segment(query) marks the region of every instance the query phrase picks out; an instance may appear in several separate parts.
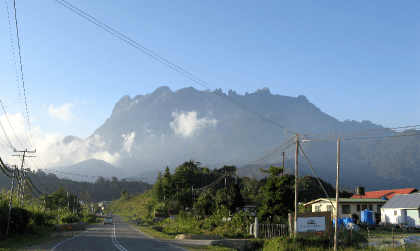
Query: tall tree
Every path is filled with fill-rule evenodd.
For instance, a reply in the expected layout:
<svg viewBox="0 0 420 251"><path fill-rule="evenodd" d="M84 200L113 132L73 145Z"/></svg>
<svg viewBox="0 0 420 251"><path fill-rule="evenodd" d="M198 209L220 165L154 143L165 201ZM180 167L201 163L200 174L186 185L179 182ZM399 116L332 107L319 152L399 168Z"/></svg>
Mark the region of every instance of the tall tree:
<svg viewBox="0 0 420 251"><path fill-rule="evenodd" d="M160 171L158 174L157 180L154 185L153 188L153 192L154 196L158 201L162 201L163 199L163 188L162 175Z"/></svg>
<svg viewBox="0 0 420 251"><path fill-rule="evenodd" d="M275 218L280 218L280 221L286 222L288 213L291 212L294 207L294 192L293 188L294 184L294 175L288 175L280 176L284 168L282 167L277 167L271 166L267 171L260 169L260 171L270 174L267 179L267 183L263 186L264 200L262 201L262 205L259 210L259 216L264 220L268 220L271 224Z"/></svg>
<svg viewBox="0 0 420 251"><path fill-rule="evenodd" d="M172 196L174 193L172 178L170 172L168 165L165 170L165 172L162 178L162 184L163 188L164 198L167 198L165 199L172 197Z"/></svg>

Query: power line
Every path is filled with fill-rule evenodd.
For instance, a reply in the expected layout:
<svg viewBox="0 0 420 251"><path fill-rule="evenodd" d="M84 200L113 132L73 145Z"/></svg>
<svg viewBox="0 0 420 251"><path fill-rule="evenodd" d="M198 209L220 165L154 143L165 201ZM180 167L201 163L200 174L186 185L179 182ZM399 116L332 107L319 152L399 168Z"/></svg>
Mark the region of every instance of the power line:
<svg viewBox="0 0 420 251"><path fill-rule="evenodd" d="M366 139L375 138L400 137L405 136L414 136L418 135L417 130L420 130L420 125L413 126L408 126L391 128L371 130L361 131L350 132L334 133L328 134L308 135L304 135L305 139L302 141L324 141L335 140L340 137L340 140ZM401 134L403 133L414 133L412 134Z"/></svg>
<svg viewBox="0 0 420 251"><path fill-rule="evenodd" d="M27 101L26 94L24 78L21 51L19 36L18 25L16 7L15 0L13 2L14 9L14 13L16 30L17 42L18 46L19 58L20 67L22 84L23 88L24 97L26 112L27 122L28 124L29 134L31 141L30 141L34 149L35 149L35 147L33 143L33 139L31 130L29 117Z"/></svg>
<svg viewBox="0 0 420 251"><path fill-rule="evenodd" d="M316 178L324 192L328 198L328 199L333 207L335 210L335 208L330 198L325 189L320 180L316 174L306 155L300 145L299 143L298 146L301 150L301 151L308 163L308 164L312 170ZM335 189L339 189L338 187ZM297 187L297 184L296 185Z"/></svg>
<svg viewBox="0 0 420 251"><path fill-rule="evenodd" d="M0 103L1 105L3 110L9 124L13 132L13 133L15 136L20 145L23 147L23 146L16 134L11 123L7 114L4 106L3 105L2 101L0 99Z"/></svg>
<svg viewBox="0 0 420 251"><path fill-rule="evenodd" d="M265 116L259 113L236 100L222 93L212 86L172 63L158 55L147 49L143 46L103 23L86 13L74 6L65 1L53 0L70 10L82 17L116 37L149 56L161 63L177 72L191 80L196 83L209 90L215 90L212 92L236 105L265 121L274 125L290 133L295 134L295 133L288 129L271 120Z"/></svg>

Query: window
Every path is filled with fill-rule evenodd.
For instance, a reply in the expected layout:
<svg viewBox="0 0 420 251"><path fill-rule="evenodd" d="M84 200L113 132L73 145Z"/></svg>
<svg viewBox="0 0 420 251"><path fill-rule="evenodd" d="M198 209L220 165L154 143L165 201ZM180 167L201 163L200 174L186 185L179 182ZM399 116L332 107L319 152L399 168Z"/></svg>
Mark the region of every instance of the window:
<svg viewBox="0 0 420 251"><path fill-rule="evenodd" d="M397 216L397 210L394 210L394 216Z"/></svg>
<svg viewBox="0 0 420 251"><path fill-rule="evenodd" d="M381 209L382 205L380 204L378 204L377 207L377 213L380 214L381 214Z"/></svg>
<svg viewBox="0 0 420 251"><path fill-rule="evenodd" d="M369 210L372 211L373 211L373 205L369 205Z"/></svg>
<svg viewBox="0 0 420 251"><path fill-rule="evenodd" d="M342 214L350 214L351 210L350 209L350 205L342 205Z"/></svg>
<svg viewBox="0 0 420 251"><path fill-rule="evenodd" d="M360 212L361 206L359 205L357 205L357 212Z"/></svg>
<svg viewBox="0 0 420 251"><path fill-rule="evenodd" d="M367 205L362 205L362 211L363 211L367 209Z"/></svg>
<svg viewBox="0 0 420 251"><path fill-rule="evenodd" d="M327 211L333 212L332 211L332 206L330 205L327 206Z"/></svg>
<svg viewBox="0 0 420 251"><path fill-rule="evenodd" d="M319 204L318 206L315 206L315 212L321 212Z"/></svg>

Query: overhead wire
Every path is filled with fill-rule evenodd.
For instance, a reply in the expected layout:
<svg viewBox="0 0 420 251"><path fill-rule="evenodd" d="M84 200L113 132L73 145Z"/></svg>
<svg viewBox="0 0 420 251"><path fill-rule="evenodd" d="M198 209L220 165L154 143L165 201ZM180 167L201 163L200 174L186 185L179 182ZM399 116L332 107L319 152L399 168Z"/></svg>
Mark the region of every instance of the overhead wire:
<svg viewBox="0 0 420 251"><path fill-rule="evenodd" d="M0 103L1 105L5 115L10 126L14 135L15 135L16 139L22 147L23 147L23 146L16 134L10 121L4 106L3 105L2 101L0 99Z"/></svg>
<svg viewBox="0 0 420 251"><path fill-rule="evenodd" d="M328 134L308 135L304 135L304 141L331 141L340 138L340 140L353 140L370 139L381 138L398 137L415 136L420 135L420 124L415 126L408 126L391 128L371 130L348 132L336 133Z"/></svg>
<svg viewBox="0 0 420 251"><path fill-rule="evenodd" d="M327 197L334 209L335 211L335 208L329 196L321 182L314 170L302 148L298 142L298 147L301 151L307 161L307 162L314 174L316 178L320 185ZM339 188L337 187L336 189L338 190Z"/></svg>
<svg viewBox="0 0 420 251"><path fill-rule="evenodd" d="M228 101L240 107L263 120L276 126L290 133L295 134L295 133L288 129L280 125L276 122L271 120L265 116L252 109L236 100L231 97L227 96L219 91L215 88L198 78L179 67L158 55L152 52L136 42L110 27L76 7L65 1L53 0L58 3L82 17L92 23L99 27L123 41L142 52L168 67L179 73L184 76L196 83L209 90Z"/></svg>
<svg viewBox="0 0 420 251"><path fill-rule="evenodd" d="M15 0L13 0L14 12L15 22L16 30L17 42L19 55L19 59L21 76L22 83L24 96L25 106L26 110L26 114L29 132L29 134L31 141L30 141L35 150L35 148L32 135L30 124L28 109L26 94L25 84L24 77L22 60L20 43L19 34L17 17L16 4Z"/></svg>

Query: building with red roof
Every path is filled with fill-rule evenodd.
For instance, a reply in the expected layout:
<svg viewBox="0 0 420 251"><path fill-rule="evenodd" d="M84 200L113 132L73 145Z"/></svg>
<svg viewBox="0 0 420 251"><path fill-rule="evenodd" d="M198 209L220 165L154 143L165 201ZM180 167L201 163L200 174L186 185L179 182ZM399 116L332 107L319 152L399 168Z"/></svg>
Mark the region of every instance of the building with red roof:
<svg viewBox="0 0 420 251"><path fill-rule="evenodd" d="M414 193L419 191L415 188L407 188L405 189L397 189L389 190L375 191L365 192L364 195L360 195L356 194L351 197L352 198L375 198L379 199L383 197L387 197L385 198L390 199L395 195L400 194L409 194Z"/></svg>

